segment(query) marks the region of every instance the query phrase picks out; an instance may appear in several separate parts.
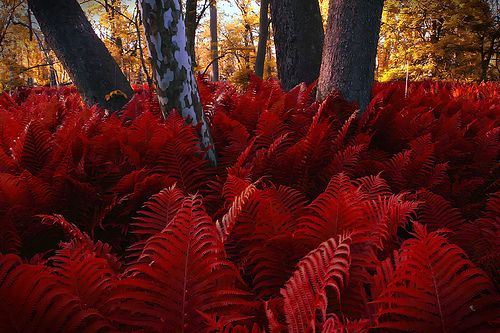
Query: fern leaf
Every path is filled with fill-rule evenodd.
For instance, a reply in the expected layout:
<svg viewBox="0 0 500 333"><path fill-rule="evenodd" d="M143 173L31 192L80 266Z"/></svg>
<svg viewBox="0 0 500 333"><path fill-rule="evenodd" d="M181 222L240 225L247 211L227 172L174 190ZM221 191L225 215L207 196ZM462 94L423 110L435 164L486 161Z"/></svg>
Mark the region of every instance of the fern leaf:
<svg viewBox="0 0 500 333"><path fill-rule="evenodd" d="M380 307L378 312L379 328L396 329L402 331L425 332L486 332L495 330L488 323L498 318L499 299L491 282L483 272L477 268L464 256L464 252L458 247L447 242L445 238L436 232L428 233L423 226L416 224L416 239L409 240L404 243L396 258L395 268L376 302Z"/></svg>
<svg viewBox="0 0 500 333"><path fill-rule="evenodd" d="M19 165L34 174L36 174L42 170L46 163L52 150L52 139L50 133L39 124L34 121L28 124L22 137L19 138L18 141L12 150L13 158L18 161Z"/></svg>
<svg viewBox="0 0 500 333"><path fill-rule="evenodd" d="M170 223L181 206L184 196L182 192L174 186L163 190L157 194L152 196L150 200L145 203L143 209L138 212L139 215L132 224L134 233L143 237L147 238L163 230Z"/></svg>
<svg viewBox="0 0 500 333"><path fill-rule="evenodd" d="M327 292L327 288L331 288L339 301L340 299L341 291L346 284L349 275L350 259L350 244L351 240L349 236L340 236L337 241L333 238L323 243L316 249L311 252L303 259L299 263L295 272L285 285L281 292L284 299L284 306L289 332L295 333L314 331L317 325L320 326L321 322L317 322L317 310L320 314L322 323L326 321L326 311L328 303Z"/></svg>
<svg viewBox="0 0 500 333"><path fill-rule="evenodd" d="M204 211L199 197L189 197L183 201L182 206L173 219L162 231L149 238L137 262L127 270L128 277L119 284L119 291L111 300L119 304L116 315L117 320L125 325L156 332L201 332L207 327L204 318L200 313L217 315L230 323L232 314L238 317L248 312L253 305L248 299L249 293L241 289L243 285L236 269L225 257L224 249L214 224Z"/></svg>
<svg viewBox="0 0 500 333"><path fill-rule="evenodd" d="M223 216L221 220L216 221L217 229L222 241L225 242L229 236L239 215L252 196L257 190L255 184L251 184L238 195L234 200L228 212Z"/></svg>
<svg viewBox="0 0 500 333"><path fill-rule="evenodd" d="M364 203L365 198L365 194L356 187L347 176L342 174L333 177L324 192L320 195L307 207L305 212L298 222L298 230L296 233L299 238L304 239L314 247L323 241L330 238L355 229L360 230L366 230L368 221L365 217L365 211L366 207Z"/></svg>
<svg viewBox="0 0 500 333"><path fill-rule="evenodd" d="M454 208L446 199L439 195L426 190L417 191L417 199L422 202L419 206L419 215L418 213L419 222L425 224L432 231L445 228L454 231L458 230L461 226L465 224L465 220L458 209Z"/></svg>
<svg viewBox="0 0 500 333"><path fill-rule="evenodd" d="M40 265L21 264L19 259L14 256L0 256L0 296L3 300L0 304L0 328L6 332L87 332L106 331L113 332L117 331L109 321L106 315L97 309L96 304L104 305L103 294L96 292L100 285L97 281L103 277L99 272L94 270L99 266L89 265L94 259L88 258L82 262L72 262L81 268L73 272L80 278L92 278L92 279L79 286L61 283L74 283L73 279L67 275L58 276L55 271ZM86 296L74 291L77 290L87 292ZM86 302L91 299L95 300L92 305ZM80 272L87 272L81 276Z"/></svg>

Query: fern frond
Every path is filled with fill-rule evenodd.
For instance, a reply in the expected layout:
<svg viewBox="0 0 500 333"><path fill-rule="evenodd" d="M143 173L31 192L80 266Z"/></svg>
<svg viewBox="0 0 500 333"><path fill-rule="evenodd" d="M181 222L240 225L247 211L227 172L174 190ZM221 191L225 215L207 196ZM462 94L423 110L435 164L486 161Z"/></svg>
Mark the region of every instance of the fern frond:
<svg viewBox="0 0 500 333"><path fill-rule="evenodd" d="M224 249L214 224L204 211L199 197L188 197L183 202L181 207L171 222L160 232L149 238L139 259L127 271L128 277L119 283L119 292L111 298L117 304L116 320L126 325L150 331L189 332L199 332L206 325L203 316L199 313L214 314L225 318L250 312L252 305L248 298L249 293L241 289L243 285L236 269L225 257Z"/></svg>
<svg viewBox="0 0 500 333"><path fill-rule="evenodd" d="M369 320L365 319L353 321L347 319L341 320L337 315L332 315L323 325L321 333L366 333L370 331L371 326Z"/></svg>
<svg viewBox="0 0 500 333"><path fill-rule="evenodd" d="M389 196L393 194L386 180L384 179L379 174L375 176L368 176L356 179L355 182L359 187L363 191L368 195L369 199L375 199L382 196Z"/></svg>
<svg viewBox="0 0 500 333"><path fill-rule="evenodd" d="M289 332L297 332L295 333L314 331L321 323L326 321L326 311L329 300L327 296L327 289L331 289L338 300L340 301L341 291L347 283L349 275L350 259L350 244L351 240L349 236L340 236L338 239L332 238L323 243L300 261L295 272L285 285L281 292L284 299L284 306ZM320 317L316 316L318 311Z"/></svg>
<svg viewBox="0 0 500 333"><path fill-rule="evenodd" d="M18 162L20 166L28 170L33 174L36 174L42 170L46 163L52 150L52 138L50 133L34 120L27 125L22 137L19 138L12 150L13 158Z"/></svg>
<svg viewBox="0 0 500 333"><path fill-rule="evenodd" d="M82 276L75 272L81 278L92 278L90 285L85 283L79 287L61 282L70 283L75 282L68 276L58 276L55 271L39 265L21 264L19 259L14 256L0 256L0 296L2 300L0 307L0 328L6 332L66 332L70 331L87 332L105 331L116 332L116 330L103 313L98 310L95 304L87 304L88 299L93 299L99 305L103 304L102 294L95 293L100 284L96 281L102 279L102 275L93 270L99 266L89 265L94 259L89 259L79 263L81 271L87 273ZM87 296L82 296L79 292L88 292Z"/></svg>
<svg viewBox="0 0 500 333"><path fill-rule="evenodd" d="M416 238L406 241L403 245L396 258L395 268L382 292L375 302L379 305L378 316L379 328L419 332L486 332L495 330L488 323L498 318L499 299L491 282L483 272L472 264L465 256L463 251L455 245L449 244L443 236L436 232L428 233L423 226L415 224Z"/></svg>
<svg viewBox="0 0 500 333"><path fill-rule="evenodd" d="M426 190L417 191L417 199L422 202L419 206L418 218L419 222L427 226L432 231L445 228L454 231L458 230L461 226L465 224L465 220L458 209L454 208L446 199L439 195Z"/></svg>
<svg viewBox="0 0 500 333"><path fill-rule="evenodd" d="M138 212L138 216L132 224L133 228L133 233L142 237L148 238L162 231L170 223L181 206L185 196L179 189L174 186L163 189L162 191L154 195L144 204L143 209Z"/></svg>
<svg viewBox="0 0 500 333"><path fill-rule="evenodd" d="M228 212L223 216L221 220L216 221L217 230L222 241L224 243L229 236L235 224L237 219L241 212L245 207L251 197L257 190L255 183L251 184L238 195L234 200Z"/></svg>
<svg viewBox="0 0 500 333"><path fill-rule="evenodd" d="M183 119L176 112L172 112L166 120L166 132L169 136L156 159L156 162L153 171L164 174L176 179L178 187L190 193L195 193L208 183L211 173L208 166L207 161L203 159L201 148L199 146L199 139L193 127L185 124Z"/></svg>
<svg viewBox="0 0 500 333"><path fill-rule="evenodd" d="M332 178L325 191L316 198L306 209L303 215L298 222L298 226L297 237L307 240L311 244L315 246L325 240L348 231L355 230L366 230L368 220L365 217L365 194L356 187L347 176L342 173Z"/></svg>

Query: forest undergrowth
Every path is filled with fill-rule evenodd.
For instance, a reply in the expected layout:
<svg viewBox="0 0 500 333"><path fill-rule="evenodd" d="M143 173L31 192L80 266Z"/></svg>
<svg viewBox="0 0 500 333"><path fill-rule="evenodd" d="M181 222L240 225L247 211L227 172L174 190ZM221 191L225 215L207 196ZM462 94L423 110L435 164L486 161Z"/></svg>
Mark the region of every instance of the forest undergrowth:
<svg viewBox="0 0 500 333"><path fill-rule="evenodd" d="M252 79L245 91L239 91L227 84L199 81L200 96L211 126L219 164L210 166L199 147L196 129L186 124L174 110L163 120L155 96L145 87L135 87L136 95L118 117L84 105L73 87L20 89L0 97L0 332L239 332L499 332L500 194L499 181L500 87L496 82L480 85L437 82L412 83L406 98L402 83L377 84L369 109L358 118L355 107L333 94L320 104L310 99L314 86L301 86L284 93L277 82Z"/></svg>

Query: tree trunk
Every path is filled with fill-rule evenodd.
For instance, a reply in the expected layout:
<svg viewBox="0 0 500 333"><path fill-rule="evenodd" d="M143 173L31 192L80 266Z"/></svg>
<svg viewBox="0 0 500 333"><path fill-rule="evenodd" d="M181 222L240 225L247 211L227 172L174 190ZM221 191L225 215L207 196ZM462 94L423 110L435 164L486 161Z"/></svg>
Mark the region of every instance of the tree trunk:
<svg viewBox="0 0 500 333"><path fill-rule="evenodd" d="M146 77L147 84L150 86L152 85L153 81L148 70L146 63L142 42L142 35L140 27L142 24L142 20L139 10L140 12L140 7L139 0L136 0L135 5L135 6L137 13L138 13L134 19L135 33L136 31L137 41L141 64L142 72ZM142 83L142 79L141 77L141 81Z"/></svg>
<svg viewBox="0 0 500 333"><path fill-rule="evenodd" d="M263 78L265 61L267 48L267 44L269 29L269 20L268 16L269 6L269 0L261 0L260 9L259 32L258 48L257 51L255 67L255 74L261 78Z"/></svg>
<svg viewBox="0 0 500 333"><path fill-rule="evenodd" d="M186 32L187 38L188 52L191 58L193 66L196 66L196 57L195 51L196 39L197 17L197 0L186 0L185 9L185 18Z"/></svg>
<svg viewBox="0 0 500 333"><path fill-rule="evenodd" d="M219 73L218 50L218 31L217 4L216 0L212 0L210 4L210 31L211 41L212 73L212 81L219 81Z"/></svg>
<svg viewBox="0 0 500 333"><path fill-rule="evenodd" d="M279 78L284 89L289 90L298 84L304 82L311 83L317 79L320 71L322 51L324 35L321 15L318 0L271 0L271 15L273 26L278 72Z"/></svg>
<svg viewBox="0 0 500 333"><path fill-rule="evenodd" d="M169 110L176 109L188 123L199 126L202 148L208 148L207 158L215 165L215 153L209 127L203 113L195 77L192 70L191 59L187 50L187 43L186 32L180 4L180 0L141 0L141 5L144 25L150 53L158 97L163 114L167 114Z"/></svg>
<svg viewBox="0 0 500 333"><path fill-rule="evenodd" d="M320 77L318 84L317 99L321 100L336 89L349 101L357 102L362 113L369 103L371 96L371 89L374 78L374 73L383 4L384 0L330 0L328 20Z"/></svg>
<svg viewBox="0 0 500 333"><path fill-rule="evenodd" d="M89 105L97 104L111 111L118 111L126 104L133 94L132 88L116 62L92 28L83 11L76 0L28 0L29 5L49 45L54 51L73 81L85 101Z"/></svg>

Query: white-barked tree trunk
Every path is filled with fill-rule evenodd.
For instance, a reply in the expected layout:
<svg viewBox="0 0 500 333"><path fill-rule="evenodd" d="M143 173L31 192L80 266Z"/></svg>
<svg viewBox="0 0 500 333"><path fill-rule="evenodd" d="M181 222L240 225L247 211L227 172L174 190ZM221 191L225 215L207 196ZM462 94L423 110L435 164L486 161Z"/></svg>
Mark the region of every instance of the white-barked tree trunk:
<svg viewBox="0 0 500 333"><path fill-rule="evenodd" d="M209 127L202 109L196 79L192 69L191 57L188 52L186 30L181 8L180 0L140 0L145 31L153 69L157 92L161 108L164 115L170 110L176 109L188 123L194 126L200 124L199 128L200 140L202 148L208 148L207 157L214 165L216 161L215 151Z"/></svg>

